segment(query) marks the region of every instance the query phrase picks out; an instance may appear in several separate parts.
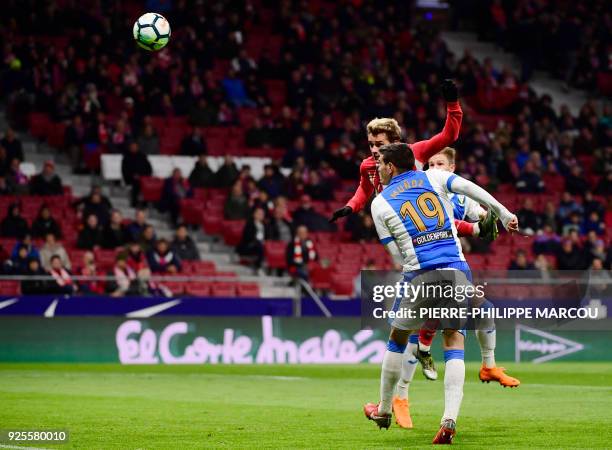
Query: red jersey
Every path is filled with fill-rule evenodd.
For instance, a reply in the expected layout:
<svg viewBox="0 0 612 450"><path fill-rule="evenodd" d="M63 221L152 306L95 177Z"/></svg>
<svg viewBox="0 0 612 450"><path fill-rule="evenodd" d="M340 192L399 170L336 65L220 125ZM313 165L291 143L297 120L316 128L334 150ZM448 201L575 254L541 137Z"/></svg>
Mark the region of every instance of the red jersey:
<svg viewBox="0 0 612 450"><path fill-rule="evenodd" d="M415 165L418 170L422 169L424 165L431 157L439 152L444 148L453 144L458 139L463 114L459 102L449 102L447 105L447 115L445 125L441 132L429 139L410 144L415 158ZM351 207L354 213L363 209L374 191L381 192L383 187L380 181L376 166L376 160L371 156L362 161L360 168L360 183L353 197L347 202L347 206Z"/></svg>

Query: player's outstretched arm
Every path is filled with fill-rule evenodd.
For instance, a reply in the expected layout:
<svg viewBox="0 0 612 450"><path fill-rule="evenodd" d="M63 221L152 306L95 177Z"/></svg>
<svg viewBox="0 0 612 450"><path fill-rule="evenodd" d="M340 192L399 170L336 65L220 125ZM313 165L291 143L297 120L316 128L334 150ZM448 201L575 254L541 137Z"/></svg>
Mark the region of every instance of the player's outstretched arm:
<svg viewBox="0 0 612 450"><path fill-rule="evenodd" d="M346 206L335 211L329 221L334 222L338 219L349 215L354 212L357 212L363 209L374 191L374 187L369 177L365 162L365 161L360 164L360 182L355 193L351 199L347 202Z"/></svg>
<svg viewBox="0 0 612 450"><path fill-rule="evenodd" d="M454 174L447 178L446 185L449 191L465 195L493 210L497 214L505 228L511 232L518 232L518 221L515 215L513 214L490 194L482 188L472 182Z"/></svg>
<svg viewBox="0 0 612 450"><path fill-rule="evenodd" d="M461 126L463 113L460 105L458 101L458 90L454 82L449 79L445 79L441 85L442 94L447 103L447 115L445 124L443 130L431 138L427 140L417 142L411 145L418 169L422 169L423 165L433 156L446 147L451 145L458 139Z"/></svg>

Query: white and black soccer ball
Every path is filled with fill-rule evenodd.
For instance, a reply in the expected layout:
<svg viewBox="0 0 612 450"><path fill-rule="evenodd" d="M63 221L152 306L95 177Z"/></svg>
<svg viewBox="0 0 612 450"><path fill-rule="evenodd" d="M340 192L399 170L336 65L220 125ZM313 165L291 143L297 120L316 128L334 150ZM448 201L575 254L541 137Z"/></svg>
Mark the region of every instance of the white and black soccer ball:
<svg viewBox="0 0 612 450"><path fill-rule="evenodd" d="M136 42L140 47L149 51L157 51L166 46L169 41L171 34L170 25L166 18L159 14L155 13L147 13L138 18L133 27L133 35Z"/></svg>

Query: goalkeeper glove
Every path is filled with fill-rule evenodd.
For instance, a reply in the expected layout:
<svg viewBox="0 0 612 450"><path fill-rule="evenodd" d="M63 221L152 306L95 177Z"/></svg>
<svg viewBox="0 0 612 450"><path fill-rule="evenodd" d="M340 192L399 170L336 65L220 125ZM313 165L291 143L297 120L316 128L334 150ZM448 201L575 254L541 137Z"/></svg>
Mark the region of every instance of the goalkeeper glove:
<svg viewBox="0 0 612 450"><path fill-rule="evenodd" d="M458 90L456 85L453 80L449 79L445 79L441 84L441 88L442 94L446 102L456 102L458 99Z"/></svg>
<svg viewBox="0 0 612 450"><path fill-rule="evenodd" d="M329 221L331 223L335 222L337 219L350 215L353 211L353 209L349 206L345 206L335 211Z"/></svg>

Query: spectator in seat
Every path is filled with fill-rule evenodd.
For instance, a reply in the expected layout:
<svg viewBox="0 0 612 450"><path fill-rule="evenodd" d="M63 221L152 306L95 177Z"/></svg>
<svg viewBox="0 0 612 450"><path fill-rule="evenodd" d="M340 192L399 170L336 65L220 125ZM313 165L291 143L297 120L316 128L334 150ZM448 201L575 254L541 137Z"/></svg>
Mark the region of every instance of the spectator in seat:
<svg viewBox="0 0 612 450"><path fill-rule="evenodd" d="M72 161L72 164L75 169L75 173L81 173L85 168L83 158L83 147L85 143L86 133L86 128L83 123L81 115L76 115L72 120L69 126L66 128L64 136L64 143L66 150Z"/></svg>
<svg viewBox="0 0 612 450"><path fill-rule="evenodd" d="M7 210L7 214L0 224L0 229L2 237L16 238L20 238L29 233L29 227L26 220L21 215L21 206L17 203L12 203Z"/></svg>
<svg viewBox="0 0 612 450"><path fill-rule="evenodd" d="M154 273L178 273L181 269L181 264L178 258L170 249L168 243L165 239L159 239L156 244L154 249L149 251L147 257L150 269Z"/></svg>
<svg viewBox="0 0 612 450"><path fill-rule="evenodd" d="M526 161L522 172L517 181L516 185L518 192L529 193L538 193L544 191L544 184L532 161Z"/></svg>
<svg viewBox="0 0 612 450"><path fill-rule="evenodd" d="M22 145L21 141L17 137L13 129L9 127L6 132L4 137L0 141L0 145L6 149L7 153L8 160L11 161L14 159L18 159L20 163L24 161L24 157Z"/></svg>
<svg viewBox="0 0 612 450"><path fill-rule="evenodd" d="M250 99L247 96L246 90L243 81L236 76L236 72L232 69L230 69L226 77L221 82L223 89L225 90L226 96L230 103L237 107L256 107L257 105Z"/></svg>
<svg viewBox="0 0 612 450"><path fill-rule="evenodd" d="M576 247L570 239L565 239L562 244L561 248L557 255L557 266L559 270L581 270L587 267L582 249Z"/></svg>
<svg viewBox="0 0 612 450"><path fill-rule="evenodd" d="M7 181L12 191L19 195L27 195L29 192L29 185L28 178L22 170L21 171L20 165L21 163L19 159L13 158L10 162L7 172Z"/></svg>
<svg viewBox="0 0 612 450"><path fill-rule="evenodd" d="M251 218L246 223L241 240L237 248L238 253L242 256L254 257L254 267L257 272L260 269L263 261L264 251L264 241L271 238L270 231L265 221L265 212L263 208L256 208L253 213Z"/></svg>
<svg viewBox="0 0 612 450"><path fill-rule="evenodd" d="M180 214L180 204L181 200L192 196L192 192L188 181L183 177L180 168L175 168L172 173L171 177L167 178L164 183L160 201L160 210L163 212L170 212L172 222L176 225L178 222Z"/></svg>
<svg viewBox="0 0 612 450"><path fill-rule="evenodd" d="M138 146L142 152L146 155L158 155L160 152L160 147L159 138L155 132L154 127L150 124L146 124L141 135L137 140Z"/></svg>
<svg viewBox="0 0 612 450"><path fill-rule="evenodd" d="M552 276L551 272L553 268L552 268L551 264L546 256L541 254L536 257L534 264L535 268L539 273L540 279L547 280L551 280Z"/></svg>
<svg viewBox="0 0 612 450"><path fill-rule="evenodd" d="M40 259L42 267L46 270L50 270L51 266L51 260L53 256L59 256L63 267L66 267L70 271L72 267L71 262L67 253L63 245L56 241L56 236L52 233L48 233L45 237L45 243L41 249L40 254Z"/></svg>
<svg viewBox="0 0 612 450"><path fill-rule="evenodd" d="M40 265L38 259L34 258L30 258L28 261L28 269L24 274L32 278L21 281L21 292L25 295L36 295L47 294L50 290L49 281L44 279L33 279L33 277L42 277L49 276L49 273L44 270Z"/></svg>
<svg viewBox="0 0 612 450"><path fill-rule="evenodd" d="M301 206L293 212L293 219L295 226L304 225L309 230L314 232L325 231L334 231L336 227L331 224L329 224L327 218L316 212L312 207L312 202L310 196L304 194L301 198Z"/></svg>
<svg viewBox="0 0 612 450"><path fill-rule="evenodd" d="M142 234L144 230L148 225L146 221L146 211L143 209L136 209L135 215L135 219L128 225L127 230L129 240L137 242L141 239Z"/></svg>
<svg viewBox="0 0 612 450"><path fill-rule="evenodd" d="M126 254L117 254L116 261L114 268L113 267L114 282L109 283L109 289L111 297L120 297L130 295L136 295L139 290L137 272L128 263L128 258Z"/></svg>
<svg viewBox="0 0 612 450"><path fill-rule="evenodd" d="M518 250L515 258L510 264L508 269L511 271L522 270L535 270L535 266L532 262L528 261L526 252L522 250Z"/></svg>
<svg viewBox="0 0 612 450"><path fill-rule="evenodd" d="M206 154L203 153L198 156L198 159L195 164L189 177L189 181L190 185L194 188L207 188L215 186L215 176L213 172L208 165L207 158Z"/></svg>
<svg viewBox="0 0 612 450"><path fill-rule="evenodd" d="M80 293L87 295L101 295L105 293L105 283L102 281L94 279L90 279L88 280L82 280L78 282L78 288ZM95 263L95 257L93 252L88 251L83 256L83 263L80 272L80 276L95 278L103 275L98 270Z"/></svg>
<svg viewBox="0 0 612 450"><path fill-rule="evenodd" d="M174 240L172 241L171 248L172 252L181 260L192 260L196 261L200 260L200 257L198 249L192 238L188 234L186 225L181 225L177 228Z"/></svg>
<svg viewBox="0 0 612 450"><path fill-rule="evenodd" d="M6 196L11 195L13 194L13 190L12 188L7 181L1 168L0 169L0 196Z"/></svg>
<svg viewBox="0 0 612 450"><path fill-rule="evenodd" d="M140 239L139 244L142 249L146 253L155 248L156 242L157 241L155 233L155 229L151 225L147 225L144 229Z"/></svg>
<svg viewBox="0 0 612 450"><path fill-rule="evenodd" d="M322 200L324 201L332 199L332 190L330 185L326 183L326 181L322 179L317 171L311 170L309 175L309 179L307 184L305 188L306 193L312 198L316 200Z"/></svg>
<svg viewBox="0 0 612 450"><path fill-rule="evenodd" d="M123 217L120 211L115 209L111 213L110 222L103 228L103 247L107 249L112 249L124 245L129 239L129 234L127 229L123 222Z"/></svg>
<svg viewBox="0 0 612 450"><path fill-rule="evenodd" d="M77 243L77 248L90 250L99 247L103 244L103 231L95 214L90 214L87 218L84 227L80 232L78 236Z"/></svg>
<svg viewBox="0 0 612 450"><path fill-rule="evenodd" d="M6 261L5 267L4 269L6 273L17 275L24 275L27 271L30 257L28 256L29 252L28 247L22 244L17 244L16 248L13 252L13 254L10 259Z"/></svg>
<svg viewBox="0 0 612 450"><path fill-rule="evenodd" d="M71 274L63 265L60 257L56 255L51 258L51 267L49 271L54 280L51 284L51 293L68 294L72 294L77 292L78 288L76 284L73 280Z"/></svg>
<svg viewBox="0 0 612 450"><path fill-rule="evenodd" d="M226 188L232 186L237 179L239 175L239 171L236 165L232 156L226 155L224 160L224 164L219 168L215 174L215 182L217 187Z"/></svg>
<svg viewBox="0 0 612 450"><path fill-rule="evenodd" d="M263 177L259 180L258 187L267 193L269 197L273 199L278 197L282 192L284 180L277 167L271 164L264 165L264 172Z"/></svg>
<svg viewBox="0 0 612 450"><path fill-rule="evenodd" d="M207 153L207 145L204 137L201 128L196 126L189 135L185 136L181 144L181 154L189 156L195 156Z"/></svg>
<svg viewBox="0 0 612 450"><path fill-rule="evenodd" d="M308 234L308 227L301 225L296 228L296 234L293 240L288 243L286 252L287 264L289 272L290 274L308 281L308 263L317 260L318 257L313 243Z"/></svg>
<svg viewBox="0 0 612 450"><path fill-rule="evenodd" d="M522 208L518 210L517 215L518 220L519 220L524 231L531 235L535 234L542 226L542 219L541 215L535 212L532 198L528 197L525 200Z"/></svg>
<svg viewBox="0 0 612 450"><path fill-rule="evenodd" d="M569 218L563 226L562 229L562 235L565 236L569 235L573 231L580 233L583 222L581 215L576 212L572 212Z"/></svg>
<svg viewBox="0 0 612 450"><path fill-rule="evenodd" d="M122 162L122 173L124 182L132 187L131 196L131 203L133 207L137 204L140 191L140 178L143 177L151 176L152 172L152 167L146 155L140 150L137 142L131 142L128 146L128 151L124 156Z"/></svg>
<svg viewBox="0 0 612 450"><path fill-rule="evenodd" d="M587 298L609 298L612 294L612 278L608 270L605 270L603 259L595 257L589 265L589 282Z"/></svg>
<svg viewBox="0 0 612 450"><path fill-rule="evenodd" d="M359 242L376 242L378 239L378 235L372 218L370 214L365 214L360 217L360 221L356 225L352 232L352 240Z"/></svg>
<svg viewBox="0 0 612 450"><path fill-rule="evenodd" d="M559 222L558 218L557 209L553 201L547 201L544 208L544 212L542 215L542 226L544 227L548 226L555 232L559 230Z"/></svg>
<svg viewBox="0 0 612 450"><path fill-rule="evenodd" d="M34 221L32 225L32 236L35 238L45 238L48 233L52 233L59 238L61 235L61 229L58 223L51 215L50 209L47 204L43 204L40 209L37 217Z"/></svg>
<svg viewBox="0 0 612 450"><path fill-rule="evenodd" d="M595 193L598 195L607 196L612 196L612 171L610 171L602 177L595 189Z"/></svg>
<svg viewBox="0 0 612 450"><path fill-rule="evenodd" d="M112 206L110 200L105 196L103 194L101 186L93 185L89 195L83 197L77 201L75 206L84 219L93 214L97 217L100 224L104 225L108 223Z"/></svg>
<svg viewBox="0 0 612 450"><path fill-rule="evenodd" d="M606 227L604 223L601 219L599 214L595 211L592 211L584 221L580 230L581 235L587 235L589 232L594 231L599 235L603 235L606 231Z"/></svg>
<svg viewBox="0 0 612 450"><path fill-rule="evenodd" d="M227 220L245 220L249 216L250 210L248 198L243 192L242 182L236 181L233 185L230 194L227 199L224 206L224 218Z"/></svg>
<svg viewBox="0 0 612 450"><path fill-rule="evenodd" d="M570 194L575 195L582 195L590 189L589 185L585 178L582 170L580 166L575 165L570 168L570 174L566 178L566 189Z"/></svg>
<svg viewBox="0 0 612 450"><path fill-rule="evenodd" d="M288 243L292 240L293 232L293 228L292 223L287 213L287 208L285 204L278 204L273 211L269 226L270 232L270 239L283 241Z"/></svg>
<svg viewBox="0 0 612 450"><path fill-rule="evenodd" d="M599 237L595 231L590 231L587 236L587 238L584 243L584 247L585 255L588 261L592 261L594 258L598 258L605 262L606 256L606 248L605 243L603 239Z"/></svg>
<svg viewBox="0 0 612 450"><path fill-rule="evenodd" d="M539 232L536 236L534 240L533 248L535 253L538 254L542 253L547 254L555 254L559 251L560 247L561 239L556 233L554 229L549 225L544 225L543 230Z"/></svg>
<svg viewBox="0 0 612 450"><path fill-rule="evenodd" d="M593 197L593 195L591 191L584 192L584 196L582 204L584 211L585 216L589 216L593 212L598 213L600 217L603 217L605 213L605 209L601 203Z"/></svg>
<svg viewBox="0 0 612 450"><path fill-rule="evenodd" d="M273 130L269 127L264 127L262 122L260 118L256 117L253 122L252 126L246 131L245 136L245 142L246 146L250 148L271 147L274 142Z"/></svg>
<svg viewBox="0 0 612 450"><path fill-rule="evenodd" d="M39 259L40 255L38 249L34 245L32 241L31 235L28 233L21 239L16 243L13 249L11 254L11 258L16 257L18 252L21 247L25 247L27 250L27 256Z"/></svg>
<svg viewBox="0 0 612 450"><path fill-rule="evenodd" d="M143 250L139 243L135 242L131 242L128 247L128 252L126 256L126 262L129 267L136 273L143 269L147 269L149 268L147 259Z"/></svg>
<svg viewBox="0 0 612 450"><path fill-rule="evenodd" d="M575 201L572 195L568 192L564 192L560 201L557 208L558 216L562 222L568 219L571 213L575 212L582 216L583 211L582 207Z"/></svg>
<svg viewBox="0 0 612 450"><path fill-rule="evenodd" d="M215 124L216 122L217 113L216 108L210 105L206 99L203 97L198 100L197 105L190 109L189 114L190 123L195 126L207 127Z"/></svg>
<svg viewBox="0 0 612 450"><path fill-rule="evenodd" d="M59 176L55 172L55 166L53 161L46 161L40 174L34 176L30 181L30 194L35 195L46 196L63 195L63 191L62 182Z"/></svg>

